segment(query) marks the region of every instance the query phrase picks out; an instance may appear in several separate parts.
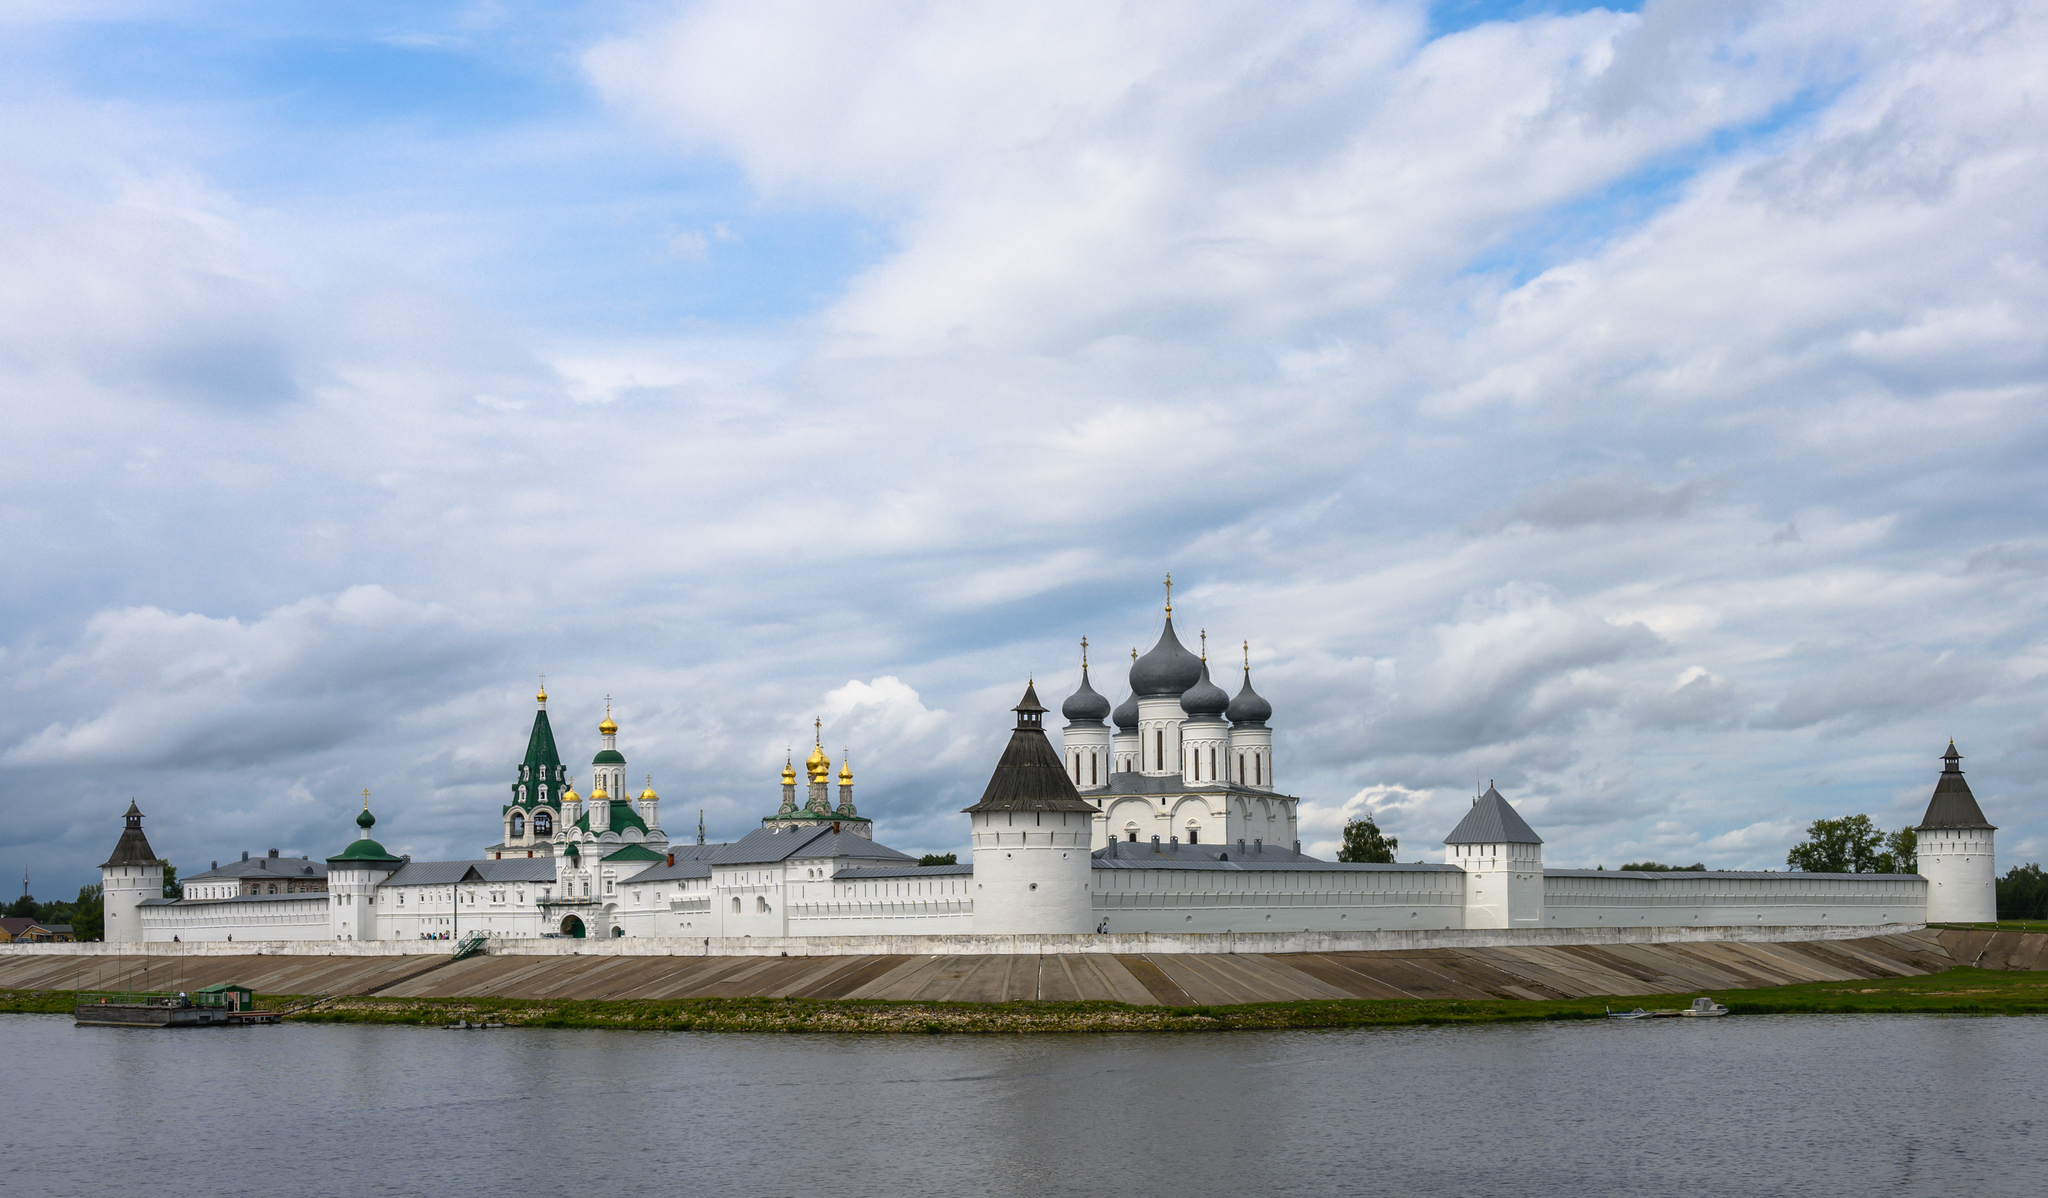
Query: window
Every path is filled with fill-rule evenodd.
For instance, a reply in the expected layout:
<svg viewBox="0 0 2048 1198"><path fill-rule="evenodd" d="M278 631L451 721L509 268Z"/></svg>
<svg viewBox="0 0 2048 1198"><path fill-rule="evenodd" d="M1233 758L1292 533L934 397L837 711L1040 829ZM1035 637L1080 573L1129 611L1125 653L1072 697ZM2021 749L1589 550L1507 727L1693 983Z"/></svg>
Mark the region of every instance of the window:
<svg viewBox="0 0 2048 1198"><path fill-rule="evenodd" d="M764 896L756 896L757 913L768 913L770 909L767 900Z"/></svg>
<svg viewBox="0 0 2048 1198"><path fill-rule="evenodd" d="M1211 781L1215 780L1217 766L1216 763L1216 749L1212 746L1209 751L1209 769Z"/></svg>
<svg viewBox="0 0 2048 1198"><path fill-rule="evenodd" d="M736 896L731 899L733 914L742 914L742 906L741 899Z"/></svg>
<svg viewBox="0 0 2048 1198"><path fill-rule="evenodd" d="M1155 730L1155 768L1163 772L1163 730Z"/></svg>
<svg viewBox="0 0 2048 1198"><path fill-rule="evenodd" d="M1138 834L1136 830L1129 830L1127 835L1128 837L1128 842L1136 843L1138 839Z"/></svg>
<svg viewBox="0 0 2048 1198"><path fill-rule="evenodd" d="M1238 754L1236 779L1241 783L1245 772L1245 759L1243 754Z"/></svg>
<svg viewBox="0 0 2048 1198"><path fill-rule="evenodd" d="M523 814L515 813L511 819L510 830L513 837L524 836L525 820Z"/></svg>
<svg viewBox="0 0 2048 1198"><path fill-rule="evenodd" d="M1188 830L1188 844L1194 845L1199 843L1199 828L1191 826Z"/></svg>
<svg viewBox="0 0 2048 1198"><path fill-rule="evenodd" d="M553 832L551 812L543 810L535 813L533 819L534 834L538 836L550 836ZM543 801L545 801L545 795L543 791Z"/></svg>
<svg viewBox="0 0 2048 1198"><path fill-rule="evenodd" d="M1255 779L1255 785L1262 785L1262 762L1259 754L1254 754L1253 758Z"/></svg>
<svg viewBox="0 0 2048 1198"><path fill-rule="evenodd" d="M1097 776L1098 772L1098 755L1092 752L1089 756L1089 765L1090 785L1099 785Z"/></svg>

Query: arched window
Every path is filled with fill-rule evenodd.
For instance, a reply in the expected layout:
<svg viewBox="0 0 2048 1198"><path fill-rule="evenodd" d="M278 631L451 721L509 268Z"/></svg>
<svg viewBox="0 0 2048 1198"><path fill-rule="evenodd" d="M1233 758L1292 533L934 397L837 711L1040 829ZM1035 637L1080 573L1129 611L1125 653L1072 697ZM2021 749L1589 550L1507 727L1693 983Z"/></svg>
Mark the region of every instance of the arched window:
<svg viewBox="0 0 2048 1198"><path fill-rule="evenodd" d="M1191 825L1188 830L1188 844L1194 845L1199 843L1199 828Z"/></svg>
<svg viewBox="0 0 2048 1198"><path fill-rule="evenodd" d="M1237 770L1236 779L1241 784L1245 771L1245 759L1243 754L1239 754L1237 764Z"/></svg>
<svg viewBox="0 0 2048 1198"><path fill-rule="evenodd" d="M736 896L732 898L732 914L742 914L742 906L741 899Z"/></svg>
<svg viewBox="0 0 2048 1198"><path fill-rule="evenodd" d="M1134 829L1130 829L1127 833L1128 842L1136 843L1138 839L1138 832Z"/></svg>
<svg viewBox="0 0 2048 1198"><path fill-rule="evenodd" d="M535 812L533 820L534 834L540 836L551 836L553 831L551 813L545 810Z"/></svg>
<svg viewBox="0 0 2048 1198"><path fill-rule="evenodd" d="M1163 729L1155 731L1155 768L1163 772Z"/></svg>
<svg viewBox="0 0 2048 1198"><path fill-rule="evenodd" d="M1209 751L1209 769L1211 781L1215 780L1217 765L1216 749L1212 746Z"/></svg>
<svg viewBox="0 0 2048 1198"><path fill-rule="evenodd" d="M511 836L518 837L524 835L525 820L523 814L515 812L511 820L510 826Z"/></svg>
<svg viewBox="0 0 2048 1198"><path fill-rule="evenodd" d="M756 896L757 912L765 914L769 911L769 905L765 896Z"/></svg>
<svg viewBox="0 0 2048 1198"><path fill-rule="evenodd" d="M1089 768L1090 782L1091 786L1098 784L1098 755L1091 752L1089 756Z"/></svg>

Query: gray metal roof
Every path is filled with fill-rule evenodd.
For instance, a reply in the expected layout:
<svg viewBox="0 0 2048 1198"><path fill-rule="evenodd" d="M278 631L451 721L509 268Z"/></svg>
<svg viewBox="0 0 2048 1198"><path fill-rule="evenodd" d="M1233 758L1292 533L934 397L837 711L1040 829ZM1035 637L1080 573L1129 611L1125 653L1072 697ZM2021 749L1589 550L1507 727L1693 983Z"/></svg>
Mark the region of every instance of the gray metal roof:
<svg viewBox="0 0 2048 1198"><path fill-rule="evenodd" d="M1542 840L1495 788L1491 785L1442 843L1447 845L1479 843L1509 843L1542 844Z"/></svg>
<svg viewBox="0 0 2048 1198"><path fill-rule="evenodd" d="M663 863L653 865L648 869L633 875L628 880L634 884L710 877L712 864L705 860L684 860L679 858L673 866Z"/></svg>
<svg viewBox="0 0 2048 1198"><path fill-rule="evenodd" d="M1973 829L1996 830L1984 817L1959 767L1960 756L1951 742L1944 756L1944 771L1940 776L1918 830L1953 829Z"/></svg>
<svg viewBox="0 0 2048 1198"><path fill-rule="evenodd" d="M233 861L190 876L186 880L258 878L264 880L301 879L309 876L324 878L328 872L327 861L301 857L286 857L252 856L243 860Z"/></svg>
<svg viewBox="0 0 2048 1198"><path fill-rule="evenodd" d="M1358 872L1363 871L1461 871L1456 866L1426 863L1400 864L1359 864L1324 861L1278 846L1267 846L1255 853L1248 844L1242 851L1234 844L1172 845L1122 841L1093 853L1094 868L1127 869L1184 869L1197 870Z"/></svg>
<svg viewBox="0 0 2048 1198"><path fill-rule="evenodd" d="M903 878L972 875L973 864L922 866L912 864L907 866L867 867L837 870L834 875L834 880L849 879Z"/></svg>
<svg viewBox="0 0 2048 1198"><path fill-rule="evenodd" d="M1014 709L1019 718L980 800L963 811L971 813L1016 812L1095 812L1094 805L1081 797L1058 751L1052 748L1039 721L1043 708L1036 703L1035 686L1028 683L1024 698Z"/></svg>
<svg viewBox="0 0 2048 1198"><path fill-rule="evenodd" d="M755 830L738 841L722 846L707 859L714 865L764 864L793 859L840 858L865 858L885 861L914 860L906 854L854 834L832 831L829 825L782 830L767 828Z"/></svg>
<svg viewBox="0 0 2048 1198"><path fill-rule="evenodd" d="M1543 872L1546 877L1614 878L1657 880L1698 878L1707 879L1758 880L1804 878L1839 878L1869 880L1885 880L1920 879L1919 874L1846 874L1797 871L1646 871L1563 869L1546 868Z"/></svg>
<svg viewBox="0 0 2048 1198"><path fill-rule="evenodd" d="M553 882L556 878L556 869L559 859L553 857L437 862L408 862L384 881L384 885L445 885L465 880L488 883Z"/></svg>

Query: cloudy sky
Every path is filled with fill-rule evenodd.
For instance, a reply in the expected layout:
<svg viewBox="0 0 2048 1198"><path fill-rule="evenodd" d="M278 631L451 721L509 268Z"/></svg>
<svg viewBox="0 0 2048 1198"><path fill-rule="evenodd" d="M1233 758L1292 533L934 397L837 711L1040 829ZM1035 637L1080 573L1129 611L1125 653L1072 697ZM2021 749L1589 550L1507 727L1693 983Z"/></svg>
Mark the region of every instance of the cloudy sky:
<svg viewBox="0 0 2048 1198"><path fill-rule="evenodd" d="M1113 701L1130 651L1156 638L1167 571L1185 635L1206 628L1231 685L1246 640L1313 852L1369 806L1412 858L1435 854L1478 780L1496 779L1566 867L1640 859L1770 868L1811 818L1866 811L1890 828L1916 821L1952 735L2011 864L2048 854L2048 589L2048 103L2048 12L2030 3L1660 2L1620 11L1568 3L636 3L312 4L23 0L0 9L0 545L0 869L26 868L46 899L93 879L133 795L158 850L189 873L240 851L336 852L366 786L394 851L470 856L493 839L543 673L565 759L587 764L609 693L632 774L653 774L668 827L735 837L773 808L785 746L851 747L863 809L898 848L957 850L1027 675L1054 704L1073 687L1084 634Z"/></svg>

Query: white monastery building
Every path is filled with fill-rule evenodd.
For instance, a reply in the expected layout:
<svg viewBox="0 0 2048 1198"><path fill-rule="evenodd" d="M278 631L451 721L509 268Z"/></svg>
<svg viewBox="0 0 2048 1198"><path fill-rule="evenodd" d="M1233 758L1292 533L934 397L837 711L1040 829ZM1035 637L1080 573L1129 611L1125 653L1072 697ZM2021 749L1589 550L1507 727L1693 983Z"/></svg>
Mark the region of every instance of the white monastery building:
<svg viewBox="0 0 2048 1198"><path fill-rule="evenodd" d="M663 831L652 781L630 801L608 701L586 799L561 764L542 689L524 756L498 818L498 839L473 860L415 863L378 843L366 791L356 839L327 860L249 855L185 879L183 898L162 898L164 865L151 851L135 804L103 872L107 941L328 941L633 936L705 944L715 939L908 935L1044 936L1115 932L1183 933L1491 929L1868 926L1995 919L1993 832L1966 784L1952 742L1919 832L1918 875L1714 871L1661 873L1545 869L1541 838L1497 789L1489 787L1445 838L1442 863L1352 864L1319 861L1300 852L1295 799L1277 790L1271 705L1252 689L1248 659L1235 697L1212 682L1208 660L1177 640L1170 601L1159 641L1130 666L1130 696L1115 709L1090 685L1084 650L1081 686L1063 703L1063 743L1052 744L1034 686L1026 687L1012 732L980 801L967 808L972 864L926 866L878 841L854 804L851 762L842 762L832 796L832 763L819 744L804 763L809 787L800 803L793 760L782 769L780 805L739 841L716 843L673 844Z"/></svg>

